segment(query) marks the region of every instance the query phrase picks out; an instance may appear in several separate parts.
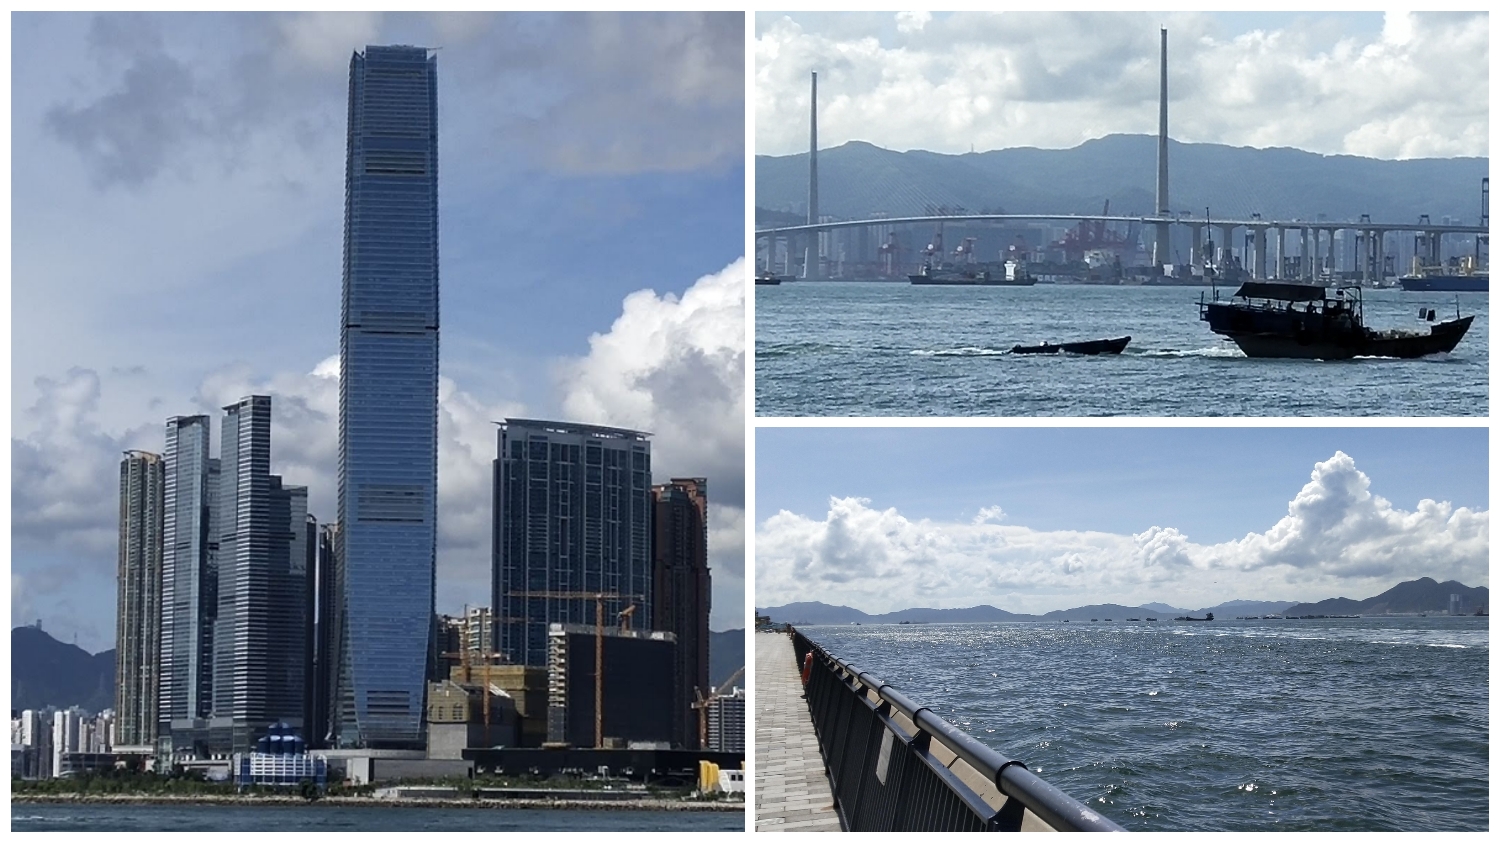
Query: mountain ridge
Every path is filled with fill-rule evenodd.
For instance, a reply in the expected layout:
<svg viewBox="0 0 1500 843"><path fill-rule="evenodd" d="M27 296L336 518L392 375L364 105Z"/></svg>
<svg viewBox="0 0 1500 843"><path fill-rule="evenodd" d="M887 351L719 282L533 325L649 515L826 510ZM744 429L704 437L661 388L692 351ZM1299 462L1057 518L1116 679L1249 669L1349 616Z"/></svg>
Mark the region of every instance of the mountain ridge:
<svg viewBox="0 0 1500 843"><path fill-rule="evenodd" d="M1363 601L1340 597L1313 603L1297 603L1293 601L1262 601L1237 599L1194 610L1180 609L1156 602L1137 606L1114 604L1096 604L1052 611L1041 615L1012 613L987 604L956 609L909 608L881 614L871 614L846 606L834 606L816 601L804 601L773 607L756 608L756 615L767 615L777 622L805 625L867 623L972 623L1022 621L1124 620L1128 618L1198 616L1211 612L1222 619L1231 619L1238 615L1286 614L1290 616L1309 614L1366 614L1447 612L1449 593L1463 594L1469 611L1488 605L1488 589L1482 586L1470 588L1455 581L1441 583L1425 577L1403 583Z"/></svg>
<svg viewBox="0 0 1500 843"><path fill-rule="evenodd" d="M1108 199L1113 214L1135 216L1155 213L1156 136L1112 133L1063 150L1022 147L961 154L889 150L858 140L818 151L820 212L842 219L922 215L933 210L1030 214L1096 214ZM1427 213L1435 222L1445 216L1478 222L1480 179L1488 175L1488 158L1383 160L1343 154L1327 155L1286 147L1259 148L1174 141L1169 142L1172 207L1198 212L1210 207L1214 217L1247 219L1255 212L1267 219L1354 220L1367 213L1377 222L1401 222ZM806 214L808 153L755 157L755 206L760 211Z"/></svg>

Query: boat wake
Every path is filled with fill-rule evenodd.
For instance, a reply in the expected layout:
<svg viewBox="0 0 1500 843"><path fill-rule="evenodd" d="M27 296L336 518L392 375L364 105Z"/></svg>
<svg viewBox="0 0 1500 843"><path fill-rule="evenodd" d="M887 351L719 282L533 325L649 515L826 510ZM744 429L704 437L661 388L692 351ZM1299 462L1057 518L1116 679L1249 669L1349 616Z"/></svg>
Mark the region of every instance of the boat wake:
<svg viewBox="0 0 1500 843"><path fill-rule="evenodd" d="M1236 347L1228 345L1217 345L1195 349L1170 349L1144 350L1132 352L1139 356L1146 357L1180 359L1187 358L1217 358L1221 359L1244 358L1248 356Z"/></svg>
<svg viewBox="0 0 1500 843"><path fill-rule="evenodd" d="M953 349L920 349L909 352L914 356L939 357L982 357L1005 356L1012 354L1009 349L996 349L980 347L962 347Z"/></svg>

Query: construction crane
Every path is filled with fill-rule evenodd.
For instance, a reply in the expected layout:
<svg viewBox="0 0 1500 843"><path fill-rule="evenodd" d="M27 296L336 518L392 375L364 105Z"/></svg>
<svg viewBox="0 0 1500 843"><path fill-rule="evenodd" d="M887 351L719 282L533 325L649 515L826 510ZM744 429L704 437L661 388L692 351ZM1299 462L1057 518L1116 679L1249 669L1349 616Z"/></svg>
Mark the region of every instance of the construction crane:
<svg viewBox="0 0 1500 843"><path fill-rule="evenodd" d="M743 674L744 666L741 666L715 688L711 688L707 699L703 696L701 687L694 689L697 700L691 705L698 713L699 749L707 749L707 725L706 710L719 699L728 695L722 693L721 689L733 686L734 681Z"/></svg>
<svg viewBox="0 0 1500 843"><path fill-rule="evenodd" d="M594 712L595 728L595 748L603 748L603 699L602 658L605 611L604 606L606 600L643 600L642 595L599 592L532 591L513 591L508 593L508 597L574 600L592 599L596 602L595 657L594 671L595 687ZM628 616L635 609L633 605L622 612L622 628L628 628Z"/></svg>
<svg viewBox="0 0 1500 843"><path fill-rule="evenodd" d="M458 661L463 669L464 683L472 686L472 675L471 658L476 657L485 667L482 694L483 731L486 749L492 745L490 738L490 695L492 687L489 666L504 660L503 654L491 651L492 636L482 635L480 650L476 653L467 646L465 634L460 640L459 652L443 652L439 657ZM466 626L469 622L469 607L465 605L463 618Z"/></svg>

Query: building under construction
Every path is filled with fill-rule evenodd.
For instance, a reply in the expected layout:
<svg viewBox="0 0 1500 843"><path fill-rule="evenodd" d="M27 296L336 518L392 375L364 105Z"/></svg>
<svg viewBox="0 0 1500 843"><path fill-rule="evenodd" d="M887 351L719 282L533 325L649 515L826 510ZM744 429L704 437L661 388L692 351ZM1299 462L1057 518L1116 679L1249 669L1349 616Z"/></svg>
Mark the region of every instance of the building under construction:
<svg viewBox="0 0 1500 843"><path fill-rule="evenodd" d="M547 743L554 746L670 748L673 738L675 700L673 696L676 639L671 633L651 630L601 629L595 626L553 623L549 627L547 714ZM601 700L596 721L596 697ZM603 666L596 674L596 664Z"/></svg>

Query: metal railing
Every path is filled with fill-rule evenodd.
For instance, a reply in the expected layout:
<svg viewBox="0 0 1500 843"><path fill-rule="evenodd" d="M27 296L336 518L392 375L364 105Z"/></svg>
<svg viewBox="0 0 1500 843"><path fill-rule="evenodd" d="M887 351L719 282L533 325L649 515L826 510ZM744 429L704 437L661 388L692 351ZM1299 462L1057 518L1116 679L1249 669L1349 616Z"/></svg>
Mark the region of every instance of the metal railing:
<svg viewBox="0 0 1500 843"><path fill-rule="evenodd" d="M837 658L794 629L792 639L799 671L808 653L813 655L805 692L841 822L847 831L1014 831L1025 830L1120 831L1124 829L1031 773L1022 762L1008 759L949 724L926 707L918 705L895 688Z"/></svg>

